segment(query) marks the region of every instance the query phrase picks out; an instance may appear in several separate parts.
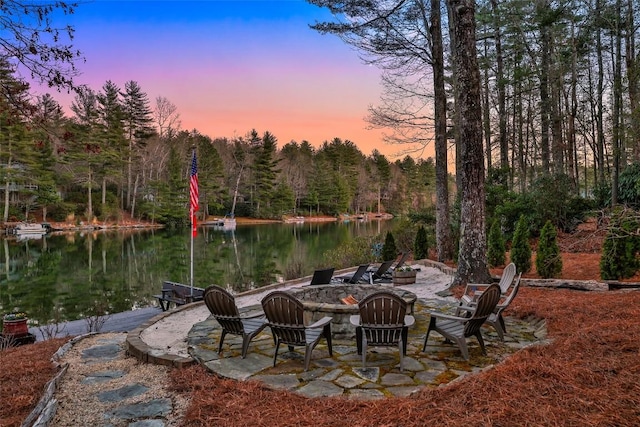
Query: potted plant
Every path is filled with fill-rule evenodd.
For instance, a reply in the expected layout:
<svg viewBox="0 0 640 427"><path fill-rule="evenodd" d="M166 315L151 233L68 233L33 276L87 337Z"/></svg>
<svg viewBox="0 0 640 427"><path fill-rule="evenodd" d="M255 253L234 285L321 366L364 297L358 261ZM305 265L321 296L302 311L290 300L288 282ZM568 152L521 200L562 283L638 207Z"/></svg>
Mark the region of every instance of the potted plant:
<svg viewBox="0 0 640 427"><path fill-rule="evenodd" d="M393 283L395 286L411 284L415 283L416 279L417 271L409 266L403 266L398 268L393 271Z"/></svg>
<svg viewBox="0 0 640 427"><path fill-rule="evenodd" d="M28 318L26 313L22 312L14 312L12 313L8 313L3 316L3 325L2 334L7 335L20 336L28 334L28 329L27 322Z"/></svg>

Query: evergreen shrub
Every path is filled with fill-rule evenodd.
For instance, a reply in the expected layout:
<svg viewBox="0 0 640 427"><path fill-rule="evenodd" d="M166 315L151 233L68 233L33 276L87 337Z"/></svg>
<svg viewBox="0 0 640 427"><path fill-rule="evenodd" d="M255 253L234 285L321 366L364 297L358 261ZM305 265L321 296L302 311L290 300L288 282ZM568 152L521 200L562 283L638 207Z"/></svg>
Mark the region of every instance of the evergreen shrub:
<svg viewBox="0 0 640 427"><path fill-rule="evenodd" d="M424 226L420 226L417 231L414 246L414 259L426 259L428 256L428 247L427 234L426 230Z"/></svg>
<svg viewBox="0 0 640 427"><path fill-rule="evenodd" d="M505 254L506 250L503 236L500 225L499 220L495 219L493 222L488 235L488 250L487 259L489 266L494 267L500 266L505 264Z"/></svg>
<svg viewBox="0 0 640 427"><path fill-rule="evenodd" d="M536 272L543 278L550 278L558 276L562 269L562 260L557 242L557 232L555 226L549 221L547 221L541 231L537 249L536 262Z"/></svg>
<svg viewBox="0 0 640 427"><path fill-rule="evenodd" d="M382 260L391 260L396 258L398 252L396 247L395 240L393 234L389 231L386 235L384 244L382 250Z"/></svg>
<svg viewBox="0 0 640 427"><path fill-rule="evenodd" d="M531 249L529 241L529 232L528 223L524 215L521 215L516 226L511 246L511 250L510 259L516 266L517 271L525 273L531 270Z"/></svg>
<svg viewBox="0 0 640 427"><path fill-rule="evenodd" d="M636 231L640 225L637 218L637 213L630 210L618 209L613 214L608 229L603 246L602 255L600 262L600 275L603 280L615 280L632 277L636 272L640 265L637 256L640 249L640 238L636 235Z"/></svg>

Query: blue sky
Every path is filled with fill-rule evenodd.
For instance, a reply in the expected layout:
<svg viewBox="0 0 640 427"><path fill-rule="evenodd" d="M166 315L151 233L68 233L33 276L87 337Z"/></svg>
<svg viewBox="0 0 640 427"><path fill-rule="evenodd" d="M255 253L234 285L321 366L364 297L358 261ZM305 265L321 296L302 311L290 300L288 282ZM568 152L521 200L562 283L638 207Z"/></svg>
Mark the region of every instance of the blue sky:
<svg viewBox="0 0 640 427"><path fill-rule="evenodd" d="M158 95L167 98L178 107L183 129L196 129L213 138L242 136L254 128L260 133L268 131L276 136L280 146L292 140L307 140L315 147L336 137L354 142L367 155L375 148L388 155L396 153L399 147L384 145L380 130L368 130L365 120L368 106L378 102L380 92L379 69L361 63L357 52L334 36L320 34L309 28L310 23L332 19L327 11L303 1L162 1L142 0L136 1L99 1L80 3L75 13L65 20L76 29L74 44L84 55L86 63L78 64L82 74L76 81L97 90L109 79L123 89L125 81L137 81L153 103ZM64 94L52 94L64 107L70 106L71 97Z"/></svg>

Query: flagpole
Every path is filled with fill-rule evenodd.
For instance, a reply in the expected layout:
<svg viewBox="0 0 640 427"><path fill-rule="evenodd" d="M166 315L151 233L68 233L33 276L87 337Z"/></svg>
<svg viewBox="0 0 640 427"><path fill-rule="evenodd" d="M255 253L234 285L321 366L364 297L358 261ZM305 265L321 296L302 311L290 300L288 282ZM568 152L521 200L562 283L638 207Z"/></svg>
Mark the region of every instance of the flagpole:
<svg viewBox="0 0 640 427"><path fill-rule="evenodd" d="M194 263L193 259L194 255L194 234L193 230L194 230L196 226L194 223L195 213L192 211L190 215L191 221L190 255L190 287L191 297L193 297L194 277Z"/></svg>
<svg viewBox="0 0 640 427"><path fill-rule="evenodd" d="M197 163L195 146L193 147L191 168L189 184L190 192L190 208L189 212L190 216L191 233L190 248L190 287L191 297L193 297L194 279L194 264L193 260L194 254L194 238L197 234L197 224L196 213L199 208L199 191L198 184Z"/></svg>

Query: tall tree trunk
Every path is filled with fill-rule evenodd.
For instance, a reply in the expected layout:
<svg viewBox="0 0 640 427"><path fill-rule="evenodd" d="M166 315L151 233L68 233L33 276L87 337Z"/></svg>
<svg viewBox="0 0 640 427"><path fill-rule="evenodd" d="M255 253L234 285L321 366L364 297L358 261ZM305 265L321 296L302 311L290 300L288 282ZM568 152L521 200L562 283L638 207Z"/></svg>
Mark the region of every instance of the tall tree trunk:
<svg viewBox="0 0 640 427"><path fill-rule="evenodd" d="M453 59L457 76L457 103L461 120L460 136L464 144L461 162L461 202L460 247L457 272L452 284L462 284L470 282L486 283L490 278L487 263L487 248L485 224L485 188L480 87L480 76L477 59L475 21L475 0L449 0L455 42L452 46Z"/></svg>
<svg viewBox="0 0 640 427"><path fill-rule="evenodd" d="M567 124L567 154L568 170L575 188L579 192L579 177L577 165L576 130L575 126L578 109L577 95L576 91L577 85L577 52L575 36L575 29L572 21L571 28L572 49L571 70L570 93L570 98L567 102L566 109L568 113Z"/></svg>
<svg viewBox="0 0 640 427"><path fill-rule="evenodd" d="M6 180L5 184L4 199L4 205L3 222L7 222L9 218L10 195L10 182Z"/></svg>
<svg viewBox="0 0 640 427"><path fill-rule="evenodd" d="M103 176L102 181L102 187L101 200L102 208L104 209L106 206L106 176Z"/></svg>
<svg viewBox="0 0 640 427"><path fill-rule="evenodd" d="M495 26L494 31L494 35L496 54L496 81L498 101L499 138L500 154L500 166L504 169L508 168L509 164L508 153L507 130L506 97L504 70L504 64L501 40L501 31L499 21L500 13L498 10L498 4L497 0L491 0L491 7Z"/></svg>
<svg viewBox="0 0 640 427"><path fill-rule="evenodd" d="M629 98L629 105L631 116L630 122L631 128L631 134L629 140L632 148L631 153L633 162L640 162L640 114L639 107L640 77L640 72L636 58L635 41L634 4L633 0L627 0L626 39L625 38L626 56L626 64Z"/></svg>
<svg viewBox="0 0 640 427"><path fill-rule="evenodd" d="M483 68L483 132L485 148L485 156L487 169L490 175L492 168L492 154L491 133L490 102L490 96L489 98L490 88L489 79L490 81L489 72L490 67L487 63ZM485 58L488 57L488 40L485 38L483 45Z"/></svg>
<svg viewBox="0 0 640 427"><path fill-rule="evenodd" d="M451 236L449 222L449 203L448 180L447 149L446 96L444 81L444 70L443 47L441 25L440 0L431 0L430 23L432 62L434 85L435 144L436 176L436 245L438 261L443 262L452 258Z"/></svg>
<svg viewBox="0 0 640 427"><path fill-rule="evenodd" d="M555 42L550 37L549 44L549 57L554 60L554 65L549 67L550 97L550 117L552 137L551 149L553 162L552 169L555 174L561 174L565 172L565 149L563 139L563 132L561 110L562 112L562 75L560 66L557 62L555 52Z"/></svg>
<svg viewBox="0 0 640 427"><path fill-rule="evenodd" d="M87 205L87 220L90 224L91 223L93 218L92 197L92 184L93 176L92 171L93 170L89 169L88 176L88 187L87 198L88 196Z"/></svg>
<svg viewBox="0 0 640 427"><path fill-rule="evenodd" d="M619 174L621 166L621 158L623 146L622 127L622 72L621 67L622 63L621 54L621 44L622 40L620 20L621 20L621 0L616 0L616 16L615 23L616 31L614 45L614 83L613 98L614 102L612 115L613 127L613 169L611 191L611 202L612 206L618 204L618 190Z"/></svg>
<svg viewBox="0 0 640 427"><path fill-rule="evenodd" d="M542 165L542 170L544 174L549 174L550 170L550 142L549 133L550 123L549 112L551 107L551 103L549 94L550 54L550 39L549 28L545 23L541 23L540 33L541 43L540 88L540 113L541 137L540 146ZM537 2L538 14L546 14L550 7L548 0L542 0Z"/></svg>
<svg viewBox="0 0 640 427"><path fill-rule="evenodd" d="M457 65L455 61L452 61L450 65L451 69L452 89L454 97L453 110L453 132L455 144L456 183L456 187L459 189L462 185L461 179L462 161L462 152L464 148L465 141L461 137L462 118L457 104L459 97L459 86L457 81L458 73L456 69ZM452 25L448 25L449 29L450 45L453 46L457 44L455 30ZM446 1L449 22L453 22L452 1Z"/></svg>
<svg viewBox="0 0 640 427"><path fill-rule="evenodd" d="M597 160L597 181L599 185L603 185L605 181L605 164L604 159L605 155L604 146L605 137L604 132L604 109L603 107L604 81L603 48L602 43L601 14L602 4L602 0L596 0L596 22L598 22L596 34L596 48L598 71L596 97L596 105L597 109L596 114L597 140L596 146Z"/></svg>
<svg viewBox="0 0 640 427"><path fill-rule="evenodd" d="M133 221L135 214L136 201L138 187L139 185L139 179L140 175L136 173L136 177L134 183L133 190L133 194L131 208L131 217Z"/></svg>

